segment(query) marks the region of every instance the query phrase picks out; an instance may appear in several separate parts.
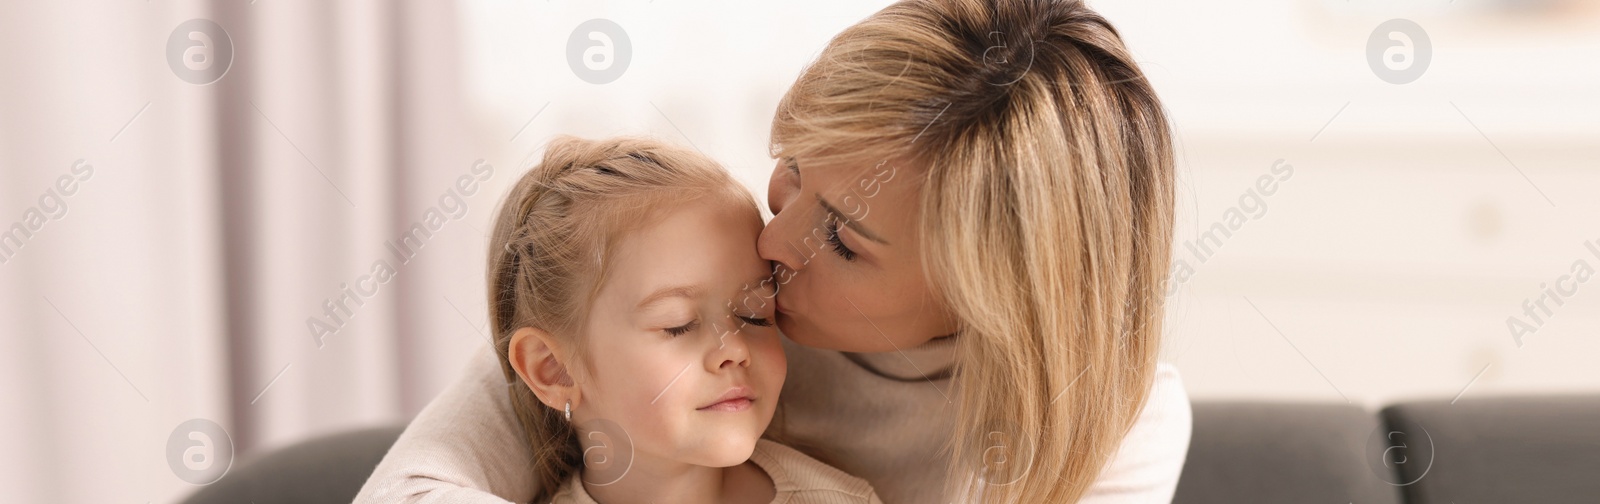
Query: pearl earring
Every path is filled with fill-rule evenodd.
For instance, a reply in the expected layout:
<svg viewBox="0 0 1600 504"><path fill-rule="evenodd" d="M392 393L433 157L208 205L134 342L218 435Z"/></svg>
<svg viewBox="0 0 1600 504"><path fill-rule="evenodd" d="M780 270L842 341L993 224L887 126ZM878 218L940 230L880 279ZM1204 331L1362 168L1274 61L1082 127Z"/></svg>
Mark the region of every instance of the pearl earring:
<svg viewBox="0 0 1600 504"><path fill-rule="evenodd" d="M571 416L571 406L570 401L567 401L565 405L564 412L565 420L570 422Z"/></svg>

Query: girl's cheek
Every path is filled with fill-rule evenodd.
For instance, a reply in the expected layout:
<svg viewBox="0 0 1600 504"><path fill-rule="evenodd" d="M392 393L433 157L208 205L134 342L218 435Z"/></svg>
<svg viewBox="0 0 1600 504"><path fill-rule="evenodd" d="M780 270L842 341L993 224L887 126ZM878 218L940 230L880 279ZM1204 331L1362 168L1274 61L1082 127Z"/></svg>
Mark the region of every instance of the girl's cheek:
<svg viewBox="0 0 1600 504"><path fill-rule="evenodd" d="M653 404L658 408L665 404L674 403L668 399L683 398L681 387L685 388L681 380L675 383L674 379L686 366L693 367L693 361L681 356L674 358L668 356L673 354L663 352L655 355L643 356L632 363L626 365L625 372L638 373L633 382L634 392L630 394L647 405Z"/></svg>
<svg viewBox="0 0 1600 504"><path fill-rule="evenodd" d="M762 368L758 371L773 384L775 390L780 389L786 377L787 366L786 355L778 338L775 334L771 337L762 338L759 344L754 347L753 351L757 351L761 357L760 364Z"/></svg>
<svg viewBox="0 0 1600 504"><path fill-rule="evenodd" d="M597 393L618 401L606 401L625 408L634 409L632 405L647 404L666 388L677 369L665 370L671 366L664 362L667 358L663 355L642 351L646 345L616 345L603 349L606 353L596 353L591 356L597 377L593 384ZM627 411L618 413L633 414L640 411Z"/></svg>

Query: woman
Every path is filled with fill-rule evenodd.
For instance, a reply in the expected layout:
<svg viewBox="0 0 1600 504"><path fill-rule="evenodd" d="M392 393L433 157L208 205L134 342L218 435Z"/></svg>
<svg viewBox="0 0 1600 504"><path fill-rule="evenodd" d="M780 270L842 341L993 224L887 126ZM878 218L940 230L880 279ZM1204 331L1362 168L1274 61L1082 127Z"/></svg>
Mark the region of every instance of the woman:
<svg viewBox="0 0 1600 504"><path fill-rule="evenodd" d="M1109 23L1077 1L1015 0L907 0L891 6L837 35L782 99L773 123L772 150L778 160L768 191L774 217L760 236L759 253L776 264L778 326L788 339L789 373L769 435L871 483L886 503L961 502L1168 502L1177 484L1190 434L1188 401L1175 370L1156 362L1172 233L1174 166L1167 120L1152 89ZM528 499L528 452L508 407L498 368L485 360L473 375L443 394L414 421L374 474L359 501L494 502Z"/></svg>

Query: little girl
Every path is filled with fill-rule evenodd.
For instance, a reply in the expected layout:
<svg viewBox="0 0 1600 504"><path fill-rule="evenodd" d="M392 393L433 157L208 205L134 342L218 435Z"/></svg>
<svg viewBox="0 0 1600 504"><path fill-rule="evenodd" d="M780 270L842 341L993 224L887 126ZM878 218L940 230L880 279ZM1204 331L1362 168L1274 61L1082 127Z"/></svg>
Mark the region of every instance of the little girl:
<svg viewBox="0 0 1600 504"><path fill-rule="evenodd" d="M497 354L508 381L511 404L533 447L536 503L879 503L869 484L777 443L760 438L773 417L788 365L772 322L775 288L769 263L758 256L755 243L763 225L754 198L716 163L692 152L643 139L584 140L559 137L548 146L542 162L519 179L499 210L490 243L488 267L489 304Z"/></svg>

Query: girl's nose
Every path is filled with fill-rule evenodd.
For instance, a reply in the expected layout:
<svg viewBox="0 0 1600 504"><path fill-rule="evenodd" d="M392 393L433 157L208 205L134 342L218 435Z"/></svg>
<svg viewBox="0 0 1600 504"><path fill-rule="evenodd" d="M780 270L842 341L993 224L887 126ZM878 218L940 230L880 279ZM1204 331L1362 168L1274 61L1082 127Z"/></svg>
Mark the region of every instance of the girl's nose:
<svg viewBox="0 0 1600 504"><path fill-rule="evenodd" d="M750 352L744 334L740 329L741 326L735 318L728 317L735 321L731 323L725 321L719 325L718 346L708 354L707 365L707 370L714 372L723 369L734 367L748 367L750 363Z"/></svg>

